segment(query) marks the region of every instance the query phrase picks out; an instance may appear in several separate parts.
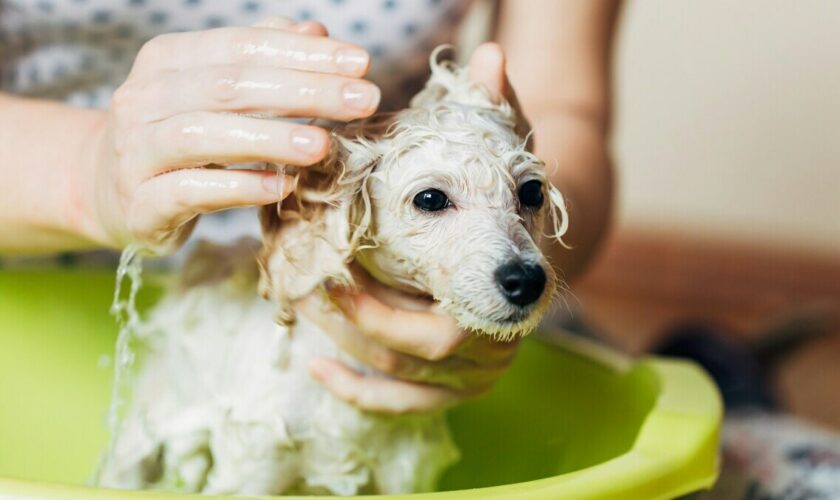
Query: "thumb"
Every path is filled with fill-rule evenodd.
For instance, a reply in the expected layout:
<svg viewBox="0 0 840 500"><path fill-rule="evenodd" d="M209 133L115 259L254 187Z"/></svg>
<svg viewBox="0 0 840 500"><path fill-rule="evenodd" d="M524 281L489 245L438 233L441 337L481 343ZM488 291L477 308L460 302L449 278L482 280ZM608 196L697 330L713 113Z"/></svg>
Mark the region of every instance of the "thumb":
<svg viewBox="0 0 840 500"><path fill-rule="evenodd" d="M468 72L470 81L481 85L488 91L492 100L497 102L503 97L507 96L509 86L507 82L505 70L506 60L502 48L496 43L490 41L479 46L473 53L469 61Z"/></svg>
<svg viewBox="0 0 840 500"><path fill-rule="evenodd" d="M530 125L524 115L516 95L507 77L506 70L506 58L502 49L497 43L488 42L479 46L473 53L469 63L468 72L470 81L481 85L489 92L491 100L498 105L503 98L511 105L516 112L517 126L517 133L523 137L529 136L528 150L533 151L533 139L527 134L531 129Z"/></svg>

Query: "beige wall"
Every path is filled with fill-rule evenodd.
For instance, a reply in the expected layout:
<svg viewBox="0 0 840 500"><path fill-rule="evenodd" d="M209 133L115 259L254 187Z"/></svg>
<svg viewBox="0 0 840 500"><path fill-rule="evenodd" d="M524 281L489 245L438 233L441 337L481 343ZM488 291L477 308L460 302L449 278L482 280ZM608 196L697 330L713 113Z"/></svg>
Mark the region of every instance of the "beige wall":
<svg viewBox="0 0 840 500"><path fill-rule="evenodd" d="M620 171L619 222L628 226L684 228L703 233L772 242L840 252L840 0L628 0L616 51L617 105L614 151Z"/></svg>

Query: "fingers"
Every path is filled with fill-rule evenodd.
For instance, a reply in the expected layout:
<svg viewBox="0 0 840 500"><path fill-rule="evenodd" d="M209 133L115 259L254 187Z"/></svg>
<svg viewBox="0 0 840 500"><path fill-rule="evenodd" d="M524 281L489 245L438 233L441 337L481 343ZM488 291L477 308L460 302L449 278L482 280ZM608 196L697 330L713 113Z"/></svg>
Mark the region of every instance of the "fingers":
<svg viewBox="0 0 840 500"><path fill-rule="evenodd" d="M330 292L336 303L353 323L370 338L395 350L429 360L441 360L453 354L468 337L470 333L460 330L454 320L446 315L425 311L409 311L391 307L369 294L345 289L341 289Z"/></svg>
<svg viewBox="0 0 840 500"><path fill-rule="evenodd" d="M257 113L288 117L318 117L339 120L349 120L368 116L376 110L380 100L380 92L377 86L365 80L278 68L235 65L221 65L176 72L167 72L147 81L137 81L121 93L131 95L130 109L123 110L123 114L129 114L142 121L149 122L192 111L226 111L244 113Z"/></svg>
<svg viewBox="0 0 840 500"><path fill-rule="evenodd" d="M290 28L276 29L265 27L230 27L190 33L173 33L156 37L143 46L137 57L132 73L140 75L166 71L181 71L198 67L237 64L284 68L361 78L367 71L370 63L369 54L361 47L322 36L311 36L325 30L313 25L304 25L305 33L284 31Z"/></svg>
<svg viewBox="0 0 840 500"><path fill-rule="evenodd" d="M477 362L456 356L439 361L430 361L396 351L366 336L336 310L331 308L325 308L319 298L311 297L301 301L297 305L298 310L317 325L332 338L340 349L361 362L381 372L401 379L436 384L458 389L482 387L492 383L509 364L511 358L501 361L488 358Z"/></svg>
<svg viewBox="0 0 840 500"><path fill-rule="evenodd" d="M532 128L522 113L520 104L513 88L510 83L506 73L506 59L503 50L497 43L488 42L481 45L474 51L469 63L469 75L470 81L480 84L488 91L492 100L497 103L503 98L517 111L517 133L521 136L527 136ZM533 139L529 135L528 147L529 151L533 151Z"/></svg>
<svg viewBox="0 0 840 500"><path fill-rule="evenodd" d="M482 365L507 367L512 363L519 348L521 343L521 339L516 339L508 341L500 341L486 335L476 334L470 336L460 347L458 351L458 356L464 359L469 360Z"/></svg>
<svg viewBox="0 0 840 500"><path fill-rule="evenodd" d="M252 27L277 29L285 31L294 31L295 26L298 24L291 18L283 16L274 16L263 19L252 25Z"/></svg>
<svg viewBox="0 0 840 500"><path fill-rule="evenodd" d="M310 165L322 159L329 152L330 140L326 131L318 127L280 121L265 120L234 115L204 112L195 112L176 116L141 128L130 136L131 149L140 155L145 177L174 169L205 165L210 163L229 164L253 162L264 162L297 165Z"/></svg>
<svg viewBox="0 0 840 500"><path fill-rule="evenodd" d="M474 51L470 59L468 69L470 81L483 85L490 94L491 98L496 101L505 96L508 88L505 66L506 62L504 53L499 45L493 42L489 42L481 45Z"/></svg>
<svg viewBox="0 0 840 500"><path fill-rule="evenodd" d="M394 414L400 414L437 411L448 407L473 394L467 394L443 387L404 382L373 376L364 376L337 361L326 358L317 358L310 363L310 374L336 396L367 411Z"/></svg>
<svg viewBox="0 0 840 500"><path fill-rule="evenodd" d="M444 357L453 355L476 363L481 366L490 366L507 365L512 361L519 344L518 340L505 342L495 340L489 336L471 333L467 334L459 329L456 323L450 319L449 323L451 327L450 331L444 333L444 345L439 347L438 353ZM435 310L435 302L428 299L396 293L391 289L372 279L366 271L357 265L350 265L356 282L365 293L394 310L414 311L419 313L440 316ZM335 295L341 294L343 290L335 290ZM428 351L435 350L432 345Z"/></svg>
<svg viewBox="0 0 840 500"><path fill-rule="evenodd" d="M309 21L300 23L295 27L294 32L299 33L304 35L326 37L324 36L328 36L328 31L324 25L318 22Z"/></svg>
<svg viewBox="0 0 840 500"><path fill-rule="evenodd" d="M284 199L293 187L293 180L286 176L279 176L273 172L262 171L212 169L185 169L153 177L139 186L133 203L127 215L129 228L140 240L152 242L163 242L181 226L199 214L207 213L229 208L266 205Z"/></svg>
<svg viewBox="0 0 840 500"><path fill-rule="evenodd" d="M311 36L327 36L328 32L325 26L318 22L313 21L297 22L290 18L281 16L267 18L251 26L258 28L266 28L275 29L287 32Z"/></svg>
<svg viewBox="0 0 840 500"><path fill-rule="evenodd" d="M317 22L296 23L286 18L269 18L255 27L222 28L209 31L160 35L146 44L140 51L127 81L113 94L109 119L112 140L108 158L118 172L116 182L121 207L116 232L161 247L187 233L196 215L229 208L275 203L287 196L292 183L269 172L186 169L214 163L231 164L259 161L307 166L321 160L329 148L329 138L323 130L308 126L235 115L231 113L348 120L371 115L379 103L379 88L361 78L367 71L371 58L361 47L329 38L326 28Z"/></svg>
<svg viewBox="0 0 840 500"><path fill-rule="evenodd" d="M306 22L295 23L293 22L292 26L285 28L279 28L293 33L297 33L302 35L323 37L328 36L328 31L322 23L314 21L304 21ZM272 25L269 20L269 25L264 27L268 27L278 29L278 28ZM259 26L259 22L258 24L254 26Z"/></svg>

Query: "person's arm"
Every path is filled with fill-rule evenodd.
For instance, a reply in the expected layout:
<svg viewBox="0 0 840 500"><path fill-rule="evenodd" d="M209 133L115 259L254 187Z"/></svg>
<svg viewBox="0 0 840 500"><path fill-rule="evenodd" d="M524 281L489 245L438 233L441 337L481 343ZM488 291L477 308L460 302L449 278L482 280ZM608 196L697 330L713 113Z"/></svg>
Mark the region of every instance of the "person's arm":
<svg viewBox="0 0 840 500"><path fill-rule="evenodd" d="M270 19L254 28L235 27L158 36L140 50L127 80L116 90L108 112L88 111L50 102L0 96L0 253L32 253L99 246L120 248L136 241L156 253L172 252L188 233L197 215L229 208L265 205L281 201L292 188L291 179L270 171L209 168L205 166L263 162L301 166L310 165L323 158L329 149L328 133L316 126L261 118L265 115L288 117L321 117L336 120L349 120L373 114L379 102L379 88L362 78L368 69L369 56L362 48L327 37L326 29L318 23L295 23L287 19Z"/></svg>
<svg viewBox="0 0 840 500"><path fill-rule="evenodd" d="M546 162L553 182L568 200L570 221L569 230L564 240L573 250L567 250L556 244L547 249L552 260L563 272L567 280L579 275L591 259L606 231L611 214L613 182L612 168L607 152L607 137L610 121L610 58L614 29L620 6L620 0L538 0L524 1L502 0L499 11L496 38L506 53L509 78L520 104L534 131L535 153Z"/></svg>
<svg viewBox="0 0 840 500"><path fill-rule="evenodd" d="M105 112L77 108L53 102L19 98L0 93L0 253L29 253L88 248L94 246L98 238L89 220L89 210L78 195L80 183L87 181L82 176L83 156L89 139L104 120Z"/></svg>

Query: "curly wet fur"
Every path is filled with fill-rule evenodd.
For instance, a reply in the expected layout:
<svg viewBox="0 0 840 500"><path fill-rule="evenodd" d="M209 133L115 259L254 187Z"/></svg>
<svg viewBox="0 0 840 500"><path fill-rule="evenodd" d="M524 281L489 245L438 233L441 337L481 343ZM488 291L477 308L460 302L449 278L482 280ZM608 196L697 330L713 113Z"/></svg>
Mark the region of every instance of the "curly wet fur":
<svg viewBox="0 0 840 500"><path fill-rule="evenodd" d="M546 214L553 220L551 237L559 240L567 230L568 218L562 194L546 178L544 163L527 149L528 139L522 135L521 121L509 102L493 103L483 88L469 81L466 70L448 62L436 62L440 49L431 56L432 76L424 89L413 99L410 107L395 114L380 115L333 133L332 149L326 159L316 165L295 170L296 184L293 196L279 207L266 207L262 213L264 232L261 291L280 305L278 320L285 325L294 321L293 303L327 281L352 284L348 264L355 259L378 279L399 289L432 296L466 328L506 339L531 331L547 308L556 289L556 275L537 247ZM512 257L543 266L549 281L542 298L523 313L504 301L491 281L494 268ZM421 214L410 205L413 195L425 188L436 188L460 199L454 211L473 228L443 220L451 214ZM519 185L530 179L543 180L545 204L539 211L519 206L516 194ZM445 256L434 251L435 246L455 244ZM469 254L471 262L458 264Z"/></svg>

